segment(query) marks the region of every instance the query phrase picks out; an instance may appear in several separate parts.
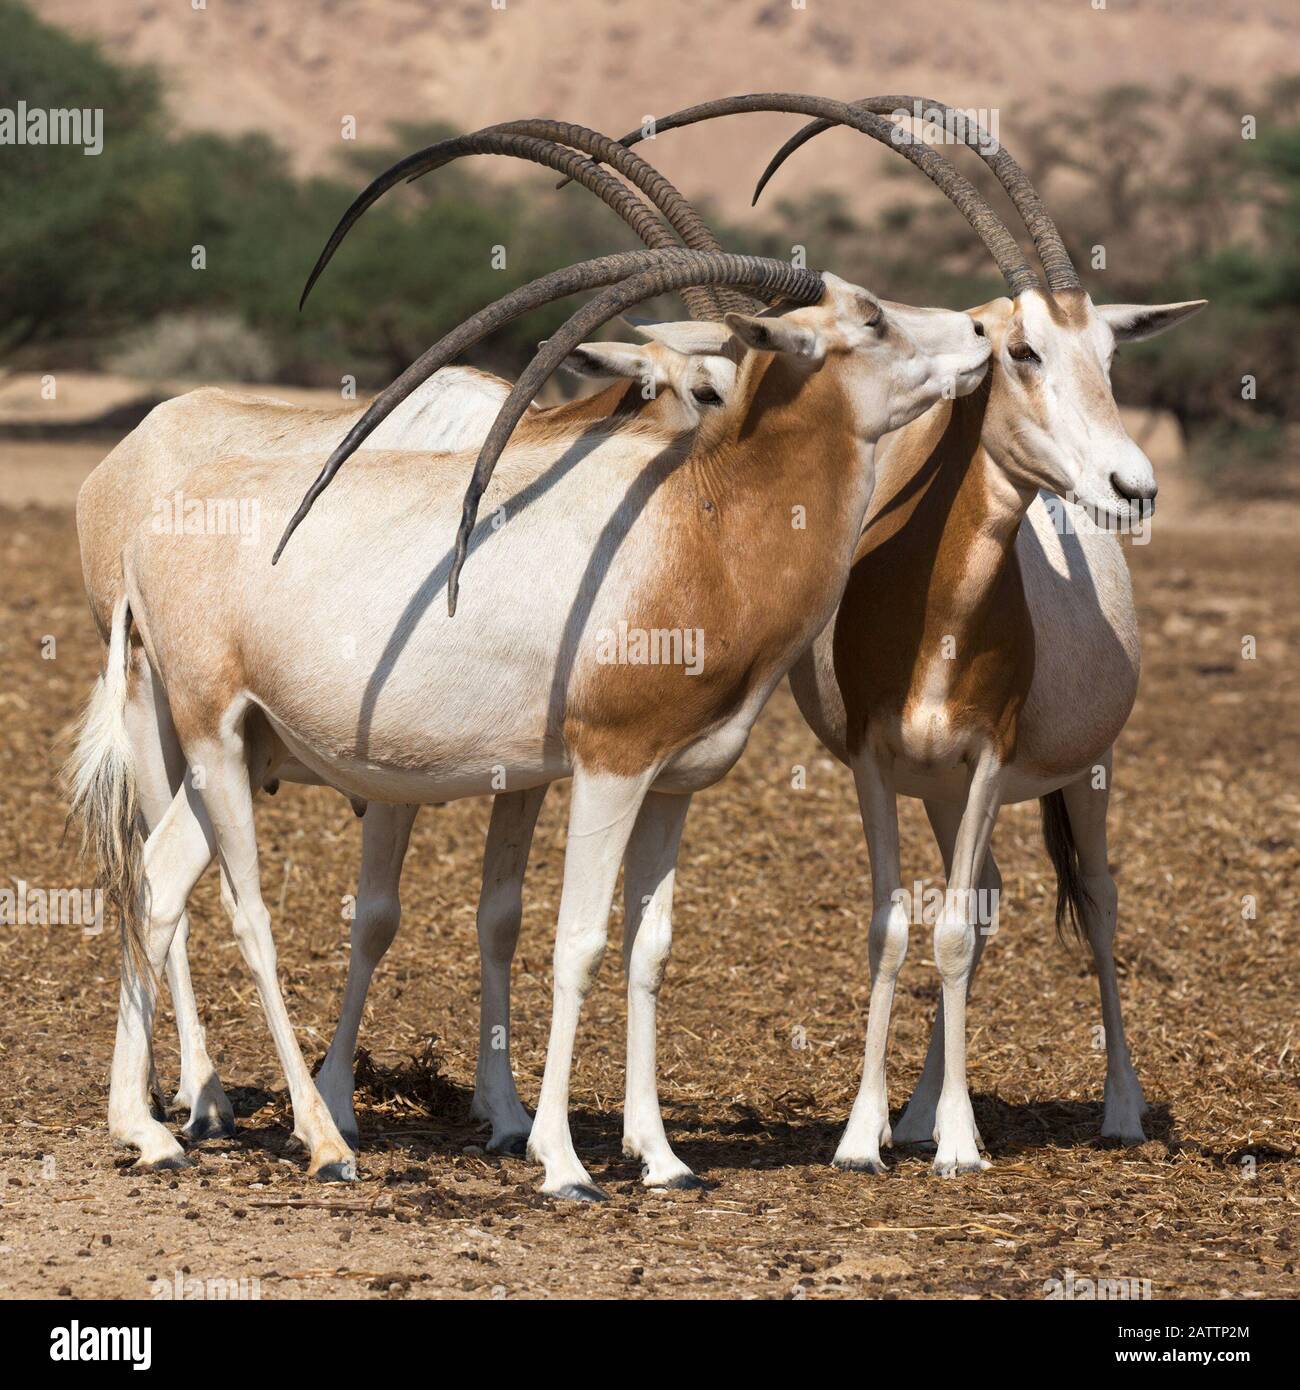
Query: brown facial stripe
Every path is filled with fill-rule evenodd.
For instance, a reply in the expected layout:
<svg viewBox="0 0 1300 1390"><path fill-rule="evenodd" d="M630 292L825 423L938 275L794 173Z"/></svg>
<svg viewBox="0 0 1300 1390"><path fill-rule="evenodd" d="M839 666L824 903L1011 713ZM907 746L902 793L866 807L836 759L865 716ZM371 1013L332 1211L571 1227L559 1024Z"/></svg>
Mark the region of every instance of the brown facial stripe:
<svg viewBox="0 0 1300 1390"><path fill-rule="evenodd" d="M850 502L859 468L850 404L832 369L808 374L781 357L755 352L742 366L716 442L700 442L681 463L655 464L641 490L662 506L666 532L659 566L625 621L637 629L703 629L703 671L689 676L681 665L598 664L594 658L594 633L584 633L566 706L565 739L574 757L583 767L628 775L660 763L730 717L756 688L775 679L830 614L858 524ZM806 529L794 528L795 507L805 508Z"/></svg>
<svg viewBox="0 0 1300 1390"><path fill-rule="evenodd" d="M1033 631L1014 550L1015 526L1000 551L971 554L974 538L987 533L993 512L987 481L994 466L979 444L989 397L986 386L903 431L891 454L889 483L878 481L878 498L859 545L836 625L833 663L846 707L848 751L861 748L872 719L907 719L915 709L945 637L954 637L956 654L945 694L950 726L958 730L981 730L1007 759L1014 748L1016 718L1028 692L1034 665Z"/></svg>

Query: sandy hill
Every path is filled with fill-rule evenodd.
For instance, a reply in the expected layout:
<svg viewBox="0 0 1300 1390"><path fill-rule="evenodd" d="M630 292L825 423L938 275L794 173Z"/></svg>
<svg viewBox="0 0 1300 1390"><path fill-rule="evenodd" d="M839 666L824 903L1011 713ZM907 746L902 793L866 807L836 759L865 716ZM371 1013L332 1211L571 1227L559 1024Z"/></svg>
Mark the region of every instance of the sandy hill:
<svg viewBox="0 0 1300 1390"><path fill-rule="evenodd" d="M175 119L186 127L269 131L305 170L329 170L340 151L342 117L355 116L361 141L382 139L386 122L439 117L469 128L514 116L562 116L620 134L651 114L717 95L795 89L851 99L871 92L911 91L1000 111L1001 134L1014 151L1017 121L1027 122L1052 89L1086 92L1106 83L1132 81L1161 86L1182 74L1252 89L1266 78L1294 68L1300 47L1300 10L1292 0L1109 0L1098 10L1091 0L929 0L924 4L891 4L878 0L503 0L210 0L198 11L184 0L39 0L40 15L75 32L101 38L114 55L154 62L167 77ZM654 148L654 159L691 194L710 189L730 213L745 207L756 171L798 118L738 117L711 131L667 135ZM864 198L862 141L845 134L824 138L782 176L782 193L830 183Z"/></svg>

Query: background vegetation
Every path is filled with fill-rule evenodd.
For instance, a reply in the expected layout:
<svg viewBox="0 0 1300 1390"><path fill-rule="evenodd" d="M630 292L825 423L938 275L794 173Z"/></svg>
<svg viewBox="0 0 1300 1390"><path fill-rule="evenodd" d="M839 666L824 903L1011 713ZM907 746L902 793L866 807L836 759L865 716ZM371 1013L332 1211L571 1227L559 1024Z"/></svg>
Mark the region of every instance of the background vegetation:
<svg viewBox="0 0 1300 1390"><path fill-rule="evenodd" d="M508 289L567 261L636 245L610 212L576 187L554 193L549 179L524 169L509 188L481 178L482 160L453 166L391 195L369 212L299 315L297 292L329 230L365 179L413 148L449 133L444 127L394 128L390 147L352 149L337 179L295 179L282 152L267 138L178 133L167 118L155 74L109 61L96 47L43 24L17 0L0 0L0 107L103 107L104 152L89 159L77 147L5 146L0 156L0 366L101 365L146 376L202 376L335 384L345 372L372 386L389 379L448 327ZM1299 78L1251 95L1184 85L1164 93L1122 87L1016 127L1013 149L1036 181L1050 184L1052 206L1095 298L1104 301L1210 298L1212 308L1189 330L1125 352L1116 383L1122 400L1174 410L1205 469L1225 485L1255 491L1284 485L1300 424L1300 82ZM787 257L799 245L813 264L917 302L973 305L1000 292L1000 282L976 238L942 198L916 195L917 176L901 162L883 178L878 214L865 223L833 195L782 203L778 175L762 220L747 229L718 226L725 245ZM574 306L568 302L511 326L484 347L480 362L510 373ZM963 169L993 198L1002 196L977 160L960 152ZM1241 138L1245 112L1257 117L1256 139ZM191 268L191 247L205 247L206 269ZM506 268L491 267L494 246L506 247ZM1246 375L1255 377L1256 400L1242 399Z"/></svg>

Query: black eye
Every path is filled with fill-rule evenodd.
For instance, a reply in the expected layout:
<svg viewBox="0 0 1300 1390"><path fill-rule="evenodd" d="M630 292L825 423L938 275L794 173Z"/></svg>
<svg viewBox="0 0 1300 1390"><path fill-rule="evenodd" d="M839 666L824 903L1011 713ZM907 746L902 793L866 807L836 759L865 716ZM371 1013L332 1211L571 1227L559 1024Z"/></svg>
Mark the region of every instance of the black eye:
<svg viewBox="0 0 1300 1390"><path fill-rule="evenodd" d="M710 385L703 385L692 388L692 394L695 400L702 404L722 404L722 399L714 387Z"/></svg>
<svg viewBox="0 0 1300 1390"><path fill-rule="evenodd" d="M1041 364L1041 357L1025 342L1016 342L1009 347L1009 354L1013 360Z"/></svg>

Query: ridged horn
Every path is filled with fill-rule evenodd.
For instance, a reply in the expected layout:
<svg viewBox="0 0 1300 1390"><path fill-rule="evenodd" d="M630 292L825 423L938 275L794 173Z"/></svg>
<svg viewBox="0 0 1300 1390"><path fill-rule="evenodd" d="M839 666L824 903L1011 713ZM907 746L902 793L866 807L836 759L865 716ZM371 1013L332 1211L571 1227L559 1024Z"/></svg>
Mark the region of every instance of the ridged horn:
<svg viewBox="0 0 1300 1390"><path fill-rule="evenodd" d="M972 184L955 170L951 163L898 127L871 112L829 98L787 93L763 93L724 98L683 109L655 120L655 134L723 116L758 111L778 111L809 115L836 124L847 125L892 146L913 163L942 190L979 235L1001 271L1013 296L1041 284L1038 277L1028 264L1017 242ZM633 146L645 137L639 129L624 136L619 144Z"/></svg>
<svg viewBox="0 0 1300 1390"><path fill-rule="evenodd" d="M612 285L578 311L542 345L502 405L480 451L465 497L448 584L448 613L455 616L459 579L477 517L478 507L499 458L521 417L543 384L570 352L596 329L641 301L690 284L724 284L748 286L772 296L800 303L816 303L825 289L820 275L779 261L743 255L686 252L671 256Z"/></svg>
<svg viewBox="0 0 1300 1390"><path fill-rule="evenodd" d="M886 116L899 111L933 110L962 117L961 125L954 133L976 151L993 172L1017 209L1033 241L1044 270L1049 290L1080 289L1081 283L1058 229L1026 173L1003 146L957 108L931 99L905 95L865 98L852 103L853 107ZM756 186L753 199L755 203L778 168L799 148L817 135L833 127L835 121L820 119L808 124L790 138L772 158Z"/></svg>
<svg viewBox="0 0 1300 1390"><path fill-rule="evenodd" d="M621 253L586 261L557 270L511 292L474 314L428 349L370 403L369 407L331 454L286 527L271 561L276 564L294 531L344 463L384 418L434 373L502 325L562 297L612 284L657 265L681 262L683 258L694 258L692 265L704 254L680 248L673 250L653 250ZM790 283L807 291L806 282L796 279ZM688 277L680 285L700 284ZM796 277L804 273L785 266ZM738 258L762 265L753 258Z"/></svg>
<svg viewBox="0 0 1300 1390"><path fill-rule="evenodd" d="M678 244L636 197L573 150L595 152L644 193L686 245L696 249L719 250L717 239L683 194L648 162L603 134L564 121L524 120L493 125L477 132L440 141L401 160L382 172L358 195L334 229L309 276L300 299L300 308L349 230L370 206L398 183L414 180L461 157L480 154L508 155L552 167L599 195L649 246L666 247ZM716 318L735 304L704 291L689 307L695 317ZM614 201L618 189L623 196Z"/></svg>

